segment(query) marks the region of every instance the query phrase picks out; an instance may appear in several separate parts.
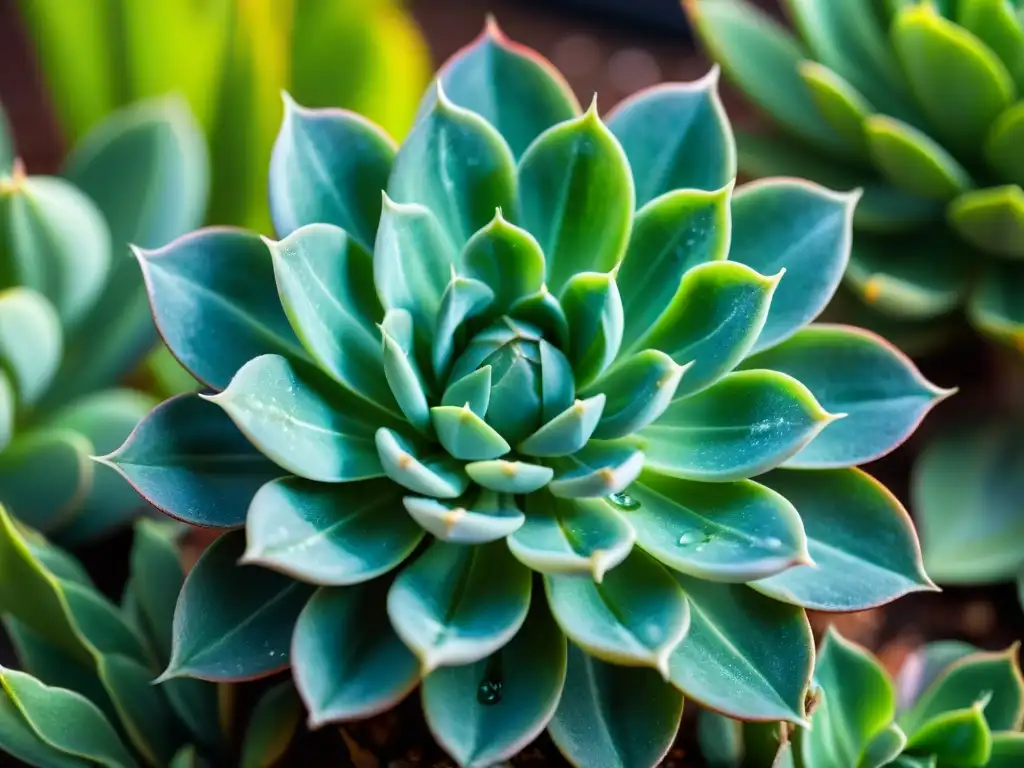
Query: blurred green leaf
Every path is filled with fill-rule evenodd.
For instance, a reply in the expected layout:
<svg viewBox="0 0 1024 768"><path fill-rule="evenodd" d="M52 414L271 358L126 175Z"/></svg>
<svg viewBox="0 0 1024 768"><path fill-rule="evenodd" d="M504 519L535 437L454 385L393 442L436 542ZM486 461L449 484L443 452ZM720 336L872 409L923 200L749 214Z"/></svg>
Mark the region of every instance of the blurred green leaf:
<svg viewBox="0 0 1024 768"><path fill-rule="evenodd" d="M293 683L290 679L276 685L265 692L258 701L249 721L242 744L241 768L272 768L283 758L302 718L302 705Z"/></svg>

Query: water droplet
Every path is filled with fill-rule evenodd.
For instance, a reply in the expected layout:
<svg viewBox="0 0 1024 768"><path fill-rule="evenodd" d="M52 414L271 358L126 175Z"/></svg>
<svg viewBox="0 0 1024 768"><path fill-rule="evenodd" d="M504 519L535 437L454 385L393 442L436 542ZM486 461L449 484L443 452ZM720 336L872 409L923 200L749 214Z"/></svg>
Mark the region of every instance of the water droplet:
<svg viewBox="0 0 1024 768"><path fill-rule="evenodd" d="M696 535L692 532L688 532L681 535L677 541L678 546L687 546L696 542Z"/></svg>
<svg viewBox="0 0 1024 768"><path fill-rule="evenodd" d="M764 540L765 546L770 549L779 549L782 545L782 541L775 537L769 537Z"/></svg>
<svg viewBox="0 0 1024 768"><path fill-rule="evenodd" d="M611 504L621 509L629 511L638 509L641 505L639 501L636 500L627 493L621 492L610 495L608 499Z"/></svg>
<svg viewBox="0 0 1024 768"><path fill-rule="evenodd" d="M500 702L503 688L503 678L500 653L490 658L477 690L477 699L480 704L486 706L494 705Z"/></svg>

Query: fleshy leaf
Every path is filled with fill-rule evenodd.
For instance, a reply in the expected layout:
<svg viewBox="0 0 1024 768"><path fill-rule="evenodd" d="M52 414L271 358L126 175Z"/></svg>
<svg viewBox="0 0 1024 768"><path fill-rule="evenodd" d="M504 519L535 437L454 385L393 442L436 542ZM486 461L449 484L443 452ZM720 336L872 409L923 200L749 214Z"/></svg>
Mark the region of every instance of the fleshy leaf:
<svg viewBox="0 0 1024 768"><path fill-rule="evenodd" d="M525 518L510 495L502 495L489 491L484 491L472 502L462 506L456 501L448 503L429 498L406 496L403 502L410 516L427 531L439 539L456 544L476 545L504 538L522 526Z"/></svg>
<svg viewBox="0 0 1024 768"><path fill-rule="evenodd" d="M1006 3L1001 0L971 0L971 2L958 3L955 12L955 21L973 34L999 57L1015 80L1019 90L1024 81L1024 35L1014 3Z"/></svg>
<svg viewBox="0 0 1024 768"><path fill-rule="evenodd" d="M63 179L43 176L25 177L20 167L13 177L0 180L0 286L5 288L18 285L37 291L52 303L63 325L70 327L79 322L101 292L110 267L111 236L100 210L84 193Z"/></svg>
<svg viewBox="0 0 1024 768"><path fill-rule="evenodd" d="M1024 682L1017 659L1019 642L1000 652L978 652L963 657L953 662L925 689L912 708L902 714L899 721L912 740L929 721L945 712L967 708L984 699L984 718L992 732L1019 730L1024 713Z"/></svg>
<svg viewBox="0 0 1024 768"><path fill-rule="evenodd" d="M865 130L871 155L875 165L895 186L911 194L925 198L946 201L974 186L973 181L964 167L938 143L933 140L925 133L907 124L884 115L874 115L866 119Z"/></svg>
<svg viewBox="0 0 1024 768"><path fill-rule="evenodd" d="M562 348L567 348L569 341L568 322L561 306L555 296L549 292L546 286L542 286L539 291L516 301L509 310L509 314L515 318L529 323L543 330L544 335Z"/></svg>
<svg viewBox="0 0 1024 768"><path fill-rule="evenodd" d="M547 574L583 574L591 576L599 584L607 572L621 563L631 551L635 537L634 531L622 516L605 502L589 499L569 500L538 493L526 497L526 522L508 538L508 547L513 555L532 569Z"/></svg>
<svg viewBox="0 0 1024 768"><path fill-rule="evenodd" d="M380 191L386 187L389 174L397 150L393 140L380 128L362 116L345 110L304 108L284 93L284 117L274 145L269 168L269 199L271 215L278 237L285 238L299 228L316 223L330 224L341 228L365 250L372 250L381 209Z"/></svg>
<svg viewBox="0 0 1024 768"><path fill-rule="evenodd" d="M767 277L742 264L734 262L711 262L694 267L684 274L668 307L635 346L655 348L667 354L678 364L688 367L672 398L677 399L699 392L719 380L736 366L749 352L763 331L775 293L784 275L784 269L773 276Z"/></svg>
<svg viewBox="0 0 1024 768"><path fill-rule="evenodd" d="M385 194L381 218L373 251L374 283L381 302L385 309L404 309L411 313L414 327L422 340L426 340L431 330L456 257L456 252L434 214L423 205L394 203Z"/></svg>
<svg viewBox="0 0 1024 768"><path fill-rule="evenodd" d="M803 611L762 596L742 585L720 584L675 573L690 604L691 624L686 640L676 649L670 660L671 682L690 698L721 713L740 719L758 721L784 720L802 725L805 716L804 699L811 677L814 653L811 629Z"/></svg>
<svg viewBox="0 0 1024 768"><path fill-rule="evenodd" d="M86 768L90 764L83 759L69 754L50 745L39 736L22 716L18 708L4 691L0 696L0 745L5 753L27 765L42 765L54 768ZM115 768L122 768L121 763L114 763Z"/></svg>
<svg viewBox="0 0 1024 768"><path fill-rule="evenodd" d="M636 343L670 306L684 276L691 268L708 261L724 260L728 255L731 226L730 200L733 186L731 180L726 186L710 192L679 189L652 200L638 210L634 219L627 250L616 276L624 313L623 350L635 349Z"/></svg>
<svg viewBox="0 0 1024 768"><path fill-rule="evenodd" d="M674 401L657 422L638 433L648 466L662 474L688 479L719 482L750 478L780 465L806 445L823 429L840 417L825 411L805 386L787 374L766 370L733 372L702 393Z"/></svg>
<svg viewBox="0 0 1024 768"><path fill-rule="evenodd" d="M837 72L816 61L805 60L799 63L797 69L818 110L834 131L852 149L862 154L866 152L864 122L874 108L850 82Z"/></svg>
<svg viewBox="0 0 1024 768"><path fill-rule="evenodd" d="M241 751L241 766L254 768L275 765L284 757L301 721L302 707L299 697L291 680L287 679L264 692L253 709L245 731Z"/></svg>
<svg viewBox="0 0 1024 768"><path fill-rule="evenodd" d="M542 338L538 343L540 360L541 380L542 420L546 423L552 420L572 405L575 399L576 384L571 365L567 357L556 347Z"/></svg>
<svg viewBox="0 0 1024 768"><path fill-rule="evenodd" d="M241 562L266 567L307 583L329 585L348 585L367 581L391 570L410 556L423 537L422 529L406 515L402 505L402 489L387 480L371 480L354 483L322 484L288 476L268 483L256 493L249 507L246 522L247 547Z"/></svg>
<svg viewBox="0 0 1024 768"><path fill-rule="evenodd" d="M433 336L432 356L433 370L438 379L442 379L452 361L452 356L456 348L457 334L468 320L481 314L491 306L495 297L494 291L486 283L473 278L453 275L442 297Z"/></svg>
<svg viewBox="0 0 1024 768"><path fill-rule="evenodd" d="M39 739L61 754L80 758L78 764L83 765L94 762L109 768L135 768L136 763L107 719L95 705L80 694L58 688L49 687L27 674L9 669L1 669L0 684L3 688L3 697L18 710L24 722Z"/></svg>
<svg viewBox="0 0 1024 768"><path fill-rule="evenodd" d="M838 193L809 182L789 179L767 179L744 185L733 195L732 214L733 227L729 259L749 266L765 275L777 274L783 268L787 274L773 297L770 312L754 350L765 349L791 336L819 314L829 302L838 287L848 262L852 236L852 218L861 192Z"/></svg>
<svg viewBox="0 0 1024 768"><path fill-rule="evenodd" d="M239 369L253 358L270 353L282 355L293 361L309 360L289 324L277 292L270 253L258 236L244 231L224 228L208 228L184 236L157 250L135 249L151 300L153 315L162 337L176 357L196 378L217 390L224 389ZM204 328L217 328L217 333L200 332Z"/></svg>
<svg viewBox="0 0 1024 768"><path fill-rule="evenodd" d="M382 361L379 334L375 325L384 317L374 289L372 255L343 230L329 224L311 224L298 228L278 243L268 241L281 302L295 333L320 367L353 393L392 411L396 410L394 399L381 375Z"/></svg>
<svg viewBox="0 0 1024 768"><path fill-rule="evenodd" d="M622 492L635 480L643 468L644 456L630 441L616 442L592 441L578 452L557 461L559 471L549 485L550 491L554 496L572 498L600 498Z"/></svg>
<svg viewBox="0 0 1024 768"><path fill-rule="evenodd" d="M584 447L596 428L601 417L606 400L605 395L600 394L578 401L525 439L517 448L526 455L543 457L562 456L574 453Z"/></svg>
<svg viewBox="0 0 1024 768"><path fill-rule="evenodd" d="M573 275L588 271L601 272L613 269L621 260L629 237L635 197L628 161L620 145L598 116L595 102L583 116L554 126L537 137L520 159L517 216L519 223L536 237L546 258L547 286L557 295Z"/></svg>
<svg viewBox="0 0 1024 768"><path fill-rule="evenodd" d="M719 68L714 66L705 76L693 82L665 84L642 90L619 103L607 117L608 127L620 142L629 162L636 190L636 206L641 207L658 197L675 190L719 190L736 177L736 155L732 129L718 94Z"/></svg>
<svg viewBox="0 0 1024 768"><path fill-rule="evenodd" d="M469 768L488 768L515 755L536 738L551 719L561 695L566 675L566 640L553 620L543 600L533 600L526 622L507 645L490 657L469 665L438 668L424 680L422 692L424 714L431 731L442 745L460 764Z"/></svg>
<svg viewBox="0 0 1024 768"><path fill-rule="evenodd" d="M360 419L374 417L366 413L368 406L346 403L343 389L328 393L324 383L300 372L286 358L276 355L263 355L247 362L238 372L224 391L214 396L200 396L222 407L235 424L261 452L281 467L301 477L324 482L342 482L382 476L384 472L373 442L374 424Z"/></svg>
<svg viewBox="0 0 1024 768"><path fill-rule="evenodd" d="M292 643L293 673L296 685L309 711L309 727L316 728L327 723L366 718L391 708L405 697L419 681L419 663L393 630L384 607L386 582L376 581L344 588L322 588L315 593L299 616Z"/></svg>
<svg viewBox="0 0 1024 768"><path fill-rule="evenodd" d="M423 435L431 435L431 420L426 385L414 353L412 314L403 309L389 309L380 327L383 350L383 370L387 384L407 422Z"/></svg>
<svg viewBox="0 0 1024 768"><path fill-rule="evenodd" d="M647 554L635 549L620 564L606 574L600 583L577 574L544 576L547 598L553 614L563 632L589 655L608 662L628 666L649 666L668 678L669 655L684 639L690 623L689 609L682 591L667 570Z"/></svg>
<svg viewBox="0 0 1024 768"><path fill-rule="evenodd" d="M968 708L943 712L926 723L914 733L908 736L907 751L941 755L945 764L977 766L987 766L992 748L992 735L983 715L984 703L979 702Z"/></svg>
<svg viewBox="0 0 1024 768"><path fill-rule="evenodd" d="M31 407L42 397L57 371L62 355L62 336L61 321L52 305L39 293L30 289L16 287L0 292L0 365L13 385L18 404L23 408Z"/></svg>
<svg viewBox="0 0 1024 768"><path fill-rule="evenodd" d="M438 74L445 92L453 102L482 116L494 126L508 142L515 157L519 157L536 137L552 125L572 118L580 113L580 107L571 89L559 72L537 52L509 40L499 28L493 18L489 18L485 30L469 45L459 51L443 65ZM437 97L432 87L420 103L419 116L426 114Z"/></svg>
<svg viewBox="0 0 1024 768"><path fill-rule="evenodd" d="M928 445L914 467L911 491L927 572L942 584L976 584L1015 578L1024 560L1024 518L1017 514L1018 502L1024 492L1024 450L1016 423L984 422L975 426L947 432Z"/></svg>
<svg viewBox="0 0 1024 768"><path fill-rule="evenodd" d="M994 262L986 265L980 280L974 287L969 299L967 314L971 323L984 334L1015 347L1024 343L1024 306L1018 297L1024 294L1024 271L1016 263Z"/></svg>
<svg viewBox="0 0 1024 768"><path fill-rule="evenodd" d="M600 439L610 439L628 436L656 420L670 404L677 390L680 380L690 369L692 365L679 365L663 352L651 349L636 354L601 379L597 387L606 397L606 404L593 437Z"/></svg>
<svg viewBox="0 0 1024 768"><path fill-rule="evenodd" d="M110 114L75 145L65 164L63 175L97 204L109 227L113 249L110 269L101 293L67 338L65 357L55 386L48 396L48 403L61 404L78 395L118 381L139 363L157 339L139 265L127 256L129 243L144 248L158 248L201 225L207 205L210 176L206 147L200 126L184 101L173 96L134 102ZM196 27L189 28L190 39L196 41ZM150 15L149 24L159 23Z"/></svg>
<svg viewBox="0 0 1024 768"><path fill-rule="evenodd" d="M1024 184L1024 161L1017 149L1024 140L1024 102L1018 101L1004 112L991 127L985 143L985 156L992 169L1006 180L1018 184ZM1024 61L1022 61L1021 72L1024 77ZM1017 28L1023 39L1024 31Z"/></svg>
<svg viewBox="0 0 1024 768"><path fill-rule="evenodd" d="M822 148L832 151L842 151L844 144L821 115L798 73L798 64L807 57L797 40L776 21L759 8L741 0L687 0L684 6L692 24L712 59L720 63L726 74L742 91L745 95L793 133Z"/></svg>
<svg viewBox="0 0 1024 768"><path fill-rule="evenodd" d="M777 470L760 477L759 481L786 497L799 511L807 537L807 548L816 566L802 565L750 585L774 599L816 610L841 612L863 610L887 603L909 592L935 589L922 567L920 550L910 518L897 499L881 484L862 471L852 468L813 471Z"/></svg>
<svg viewBox="0 0 1024 768"><path fill-rule="evenodd" d="M465 461L479 461L496 459L508 453L511 449L508 443L500 435L469 407L440 406L430 409L432 422L439 441L448 453L454 458Z"/></svg>
<svg viewBox="0 0 1024 768"><path fill-rule="evenodd" d="M474 482L483 487L500 493L515 494L528 494L538 490L548 484L554 474L554 470L545 466L520 461L498 460L474 462L466 465L465 471Z"/></svg>
<svg viewBox="0 0 1024 768"><path fill-rule="evenodd" d="M459 407L466 405L477 415L481 417L485 415L489 404L492 379L492 366L485 365L473 372L451 383L445 391L442 397L441 405Z"/></svg>
<svg viewBox="0 0 1024 768"><path fill-rule="evenodd" d="M205 550L184 582L175 611L173 656L161 680L184 676L213 681L237 681L268 676L288 666L291 634L297 617L313 591L312 586L288 578L267 569L236 564L245 550L245 536L241 531L225 533Z"/></svg>
<svg viewBox="0 0 1024 768"><path fill-rule="evenodd" d="M1024 259L1024 192L1017 184L1000 187L993 187L964 193L951 202L947 210L947 219L958 234L970 243L993 254Z"/></svg>
<svg viewBox="0 0 1024 768"><path fill-rule="evenodd" d="M148 501L170 515L195 525L231 527L243 524L249 502L260 486L284 473L255 449L221 409L195 395L187 394L175 397L157 406L143 419L121 447L99 460L117 470Z"/></svg>
<svg viewBox="0 0 1024 768"><path fill-rule="evenodd" d="M530 233L508 222L499 209L491 221L472 236L461 253L461 265L470 277L483 283L494 291L494 298L488 313L496 316L507 311L516 301L542 290L545 277L545 263L544 254L536 240Z"/></svg>
<svg viewBox="0 0 1024 768"><path fill-rule="evenodd" d="M432 88L435 97L428 111L422 115L400 147L393 165L387 188L388 196L399 203L418 203L432 210L452 245L459 250L473 234L490 221L497 207L512 211L515 198L514 159L502 135L482 117L453 103L446 95L440 82L436 81Z"/></svg>
<svg viewBox="0 0 1024 768"><path fill-rule="evenodd" d="M572 365L575 378L581 387L595 379L610 365L617 355L623 338L624 322L623 308L615 274L609 273L581 272L571 277L566 284L560 299L568 324L570 341L567 355Z"/></svg>
<svg viewBox="0 0 1024 768"><path fill-rule="evenodd" d="M44 533L70 523L91 489L94 476L94 466L89 458L93 450L89 441L79 433L65 429L40 429L25 432L13 440L0 455L0 500L23 522Z"/></svg>
<svg viewBox="0 0 1024 768"><path fill-rule="evenodd" d="M968 153L976 151L984 139L990 125L1012 102L1016 89L1010 74L998 57L969 31L944 18L929 3L904 7L896 16L890 30L893 45L918 103L938 133L958 150Z"/></svg>
<svg viewBox="0 0 1024 768"><path fill-rule="evenodd" d="M683 709L683 695L664 682L655 670L606 663L590 656L570 642L568 649L568 667L564 689L557 709L548 727L548 733L560 751L575 765L599 765L609 768L632 768L657 765L668 752L678 731Z"/></svg>
<svg viewBox="0 0 1024 768"><path fill-rule="evenodd" d="M781 494L751 481L727 483L704 483L665 477L652 472L645 472L628 489L637 508L623 512L624 516L636 532L638 545L668 567L700 578L726 582L747 582L777 573L799 562L808 562L807 542L797 509Z"/></svg>
<svg viewBox="0 0 1024 768"><path fill-rule="evenodd" d="M424 674L440 666L469 664L485 658L506 644L516 633L526 618L531 592L531 572L514 559L502 541L468 547L436 540L419 558L400 573L389 590L387 600L388 614L397 634L417 656Z"/></svg>
<svg viewBox="0 0 1024 768"><path fill-rule="evenodd" d="M743 361L742 368L770 369L790 375L808 387L825 410L847 414L845 418L830 425L799 453L787 461L787 467L818 469L859 465L886 455L907 439L931 408L954 392L936 387L924 378L909 358L875 334L848 326L816 324L801 331L784 343Z"/></svg>
<svg viewBox="0 0 1024 768"><path fill-rule="evenodd" d="M397 433L382 427L376 434L376 445L381 465L390 479L413 492L439 498L456 498L464 492L469 484L469 479L463 472L460 464L447 455L421 457L415 454L417 447Z"/></svg>
<svg viewBox="0 0 1024 768"><path fill-rule="evenodd" d="M895 696L891 680L881 664L866 650L848 641L830 628L819 650L815 665L815 682L822 688L824 700L815 713L812 728L804 732L801 742L804 760L808 764L864 765L862 760L871 741L886 729L895 717Z"/></svg>

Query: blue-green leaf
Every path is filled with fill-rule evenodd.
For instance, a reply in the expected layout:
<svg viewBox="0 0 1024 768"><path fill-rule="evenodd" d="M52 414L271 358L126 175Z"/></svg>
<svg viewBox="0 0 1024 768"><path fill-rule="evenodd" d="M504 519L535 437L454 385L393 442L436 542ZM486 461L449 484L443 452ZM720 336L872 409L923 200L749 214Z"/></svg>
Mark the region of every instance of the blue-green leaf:
<svg viewBox="0 0 1024 768"><path fill-rule="evenodd" d="M604 408L606 400L605 394L598 394L583 400L577 400L574 404L530 435L518 446L518 450L529 456L551 457L568 455L580 450L585 446L596 428Z"/></svg>
<svg viewBox="0 0 1024 768"><path fill-rule="evenodd" d="M431 423L426 384L414 354L414 328L412 315L407 310L395 308L388 311L379 327L383 349L383 369L385 381L407 422L423 435L431 435Z"/></svg>
<svg viewBox="0 0 1024 768"><path fill-rule="evenodd" d="M241 531L225 533L206 549L186 578L178 599L174 617L172 657L160 680L184 676L213 681L235 681L265 677L287 667L292 630L301 610L313 592L313 587L266 569L237 564L245 549L245 535Z"/></svg>
<svg viewBox="0 0 1024 768"><path fill-rule="evenodd" d="M353 393L392 411L397 411L393 396L381 374L383 367L379 335L376 326L384 316L374 288L372 255L343 230L329 224L312 224L298 228L280 242L267 242L283 307L297 336L319 366Z"/></svg>
<svg viewBox="0 0 1024 768"><path fill-rule="evenodd" d="M804 725L805 696L811 677L814 653L811 629L803 610L765 597L742 585L720 584L675 573L690 604L691 624L686 640L678 646L671 659L671 682L690 698L721 713L740 719L762 721L784 720Z"/></svg>
<svg viewBox="0 0 1024 768"><path fill-rule="evenodd" d="M467 321L481 314L491 306L496 295L487 283L470 277L462 277L453 275L442 297L433 334L432 359L434 373L441 380L452 361L452 356L456 347L457 334ZM517 268L508 264L505 269L512 270Z"/></svg>
<svg viewBox="0 0 1024 768"><path fill-rule="evenodd" d="M491 365L485 365L471 373L451 383L444 392L441 402L442 406L468 406L477 415L483 417L486 413L489 404L492 380L492 369Z"/></svg>
<svg viewBox="0 0 1024 768"><path fill-rule="evenodd" d="M508 142L514 156L518 158L538 135L551 126L578 115L581 110L571 89L559 72L537 52L509 40L499 28L493 18L488 18L485 30L473 43L460 50L442 66L438 73L445 92L453 102L482 116L494 126ZM426 115L437 95L432 87L420 104L418 117Z"/></svg>
<svg viewBox="0 0 1024 768"><path fill-rule="evenodd" d="M276 355L263 355L247 362L238 372L224 391L214 396L200 396L222 407L236 425L261 452L281 467L298 476L325 482L341 482L382 476L384 472L374 444L374 422L361 420L374 418L365 405L357 406L347 402L341 389L329 392L328 385L300 372L286 358Z"/></svg>
<svg viewBox="0 0 1024 768"><path fill-rule="evenodd" d="M309 727L315 728L331 722L366 718L391 708L407 695L419 681L420 673L418 661L392 629L385 608L387 582L376 581L343 588L322 588L315 593L299 616L293 639L293 673L296 685L309 711Z"/></svg>
<svg viewBox="0 0 1024 768"><path fill-rule="evenodd" d="M727 483L704 483L665 477L652 472L646 472L627 489L637 508L622 513L637 534L637 544L668 567L700 578L728 582L747 582L783 571L797 563L808 563L807 542L798 510L781 494L751 481Z"/></svg>
<svg viewBox="0 0 1024 768"><path fill-rule="evenodd" d="M672 397L678 399L701 391L712 385L730 371L748 354L762 332L778 287L785 274L785 267L773 276L767 277L742 264L733 262L709 262L694 267L684 274L669 305L634 346L655 348L667 354L678 364L688 366Z"/></svg>
<svg viewBox="0 0 1024 768"><path fill-rule="evenodd" d="M475 545L502 539L521 527L525 519L512 496L484 490L473 501L462 504L458 501L444 502L429 498L407 496L402 500L410 516L428 532L442 540L457 544Z"/></svg>
<svg viewBox="0 0 1024 768"><path fill-rule="evenodd" d="M581 272L572 276L565 285L560 297L560 301L568 323L569 345L567 352L578 386L584 386L594 380L610 365L617 355L623 338L624 322L623 308L615 275L611 273Z"/></svg>
<svg viewBox="0 0 1024 768"><path fill-rule="evenodd" d="M548 494L536 493L526 497L526 522L508 538L508 547L514 556L535 571L552 574L586 574L599 584L607 572L618 565L627 557L633 546L635 534L624 518L605 502L591 499L561 499Z"/></svg>
<svg viewBox="0 0 1024 768"><path fill-rule="evenodd" d="M387 600L388 614L397 634L417 656L424 674L438 667L473 663L488 656L506 644L519 629L526 617L531 593L531 575L529 570L513 558L502 541L476 546L464 546L436 540L423 554L397 577L389 590Z"/></svg>
<svg viewBox="0 0 1024 768"><path fill-rule="evenodd" d="M465 466L465 471L474 482L483 487L500 493L515 494L528 494L538 490L548 484L555 472L550 467L519 461L500 460L472 462Z"/></svg>
<svg viewBox="0 0 1024 768"><path fill-rule="evenodd" d="M876 335L860 329L846 326L816 324L801 331L782 344L745 360L741 367L781 371L804 383L827 412L844 412L847 417L830 425L799 453L787 461L787 466L816 469L859 465L886 455L907 439L931 408L954 392L936 387L923 377L908 357Z"/></svg>
<svg viewBox="0 0 1024 768"><path fill-rule="evenodd" d="M285 473L255 449L221 409L195 395L187 394L171 398L153 409L139 424L121 447L98 460L118 471L148 501L168 514L195 525L231 527L243 524L248 506L258 487Z"/></svg>
<svg viewBox="0 0 1024 768"><path fill-rule="evenodd" d="M670 653L683 641L690 624L689 607L680 587L665 568L644 552L634 549L621 563L606 574L600 583L583 574L545 575L545 584L549 605L562 631L588 654L607 662L627 666L650 666L667 679Z"/></svg>
<svg viewBox="0 0 1024 768"><path fill-rule="evenodd" d="M441 444L452 457L465 461L480 461L496 459L508 453L511 449L505 439L472 410L465 405L461 407L449 406L442 406L431 408L430 413L434 429Z"/></svg>
<svg viewBox="0 0 1024 768"><path fill-rule="evenodd" d="M271 215L278 236L284 238L299 228L316 223L332 224L341 228L366 250L372 249L381 212L381 192L386 184L397 149L393 140L380 128L362 116L344 110L308 109L299 105L285 92L283 121L274 145L269 168L269 200Z"/></svg>
<svg viewBox="0 0 1024 768"><path fill-rule="evenodd" d="M670 305L685 274L693 267L704 262L723 260L728 256L731 227L730 200L733 186L731 180L727 185L713 191L700 191L684 189L668 192L644 205L635 215L627 250L616 276L624 313L623 349L630 350Z"/></svg>
<svg viewBox="0 0 1024 768"><path fill-rule="evenodd" d="M549 490L554 496L572 498L600 498L621 492L631 484L641 472L644 462L644 454L631 441L591 441L578 452L560 459L556 463L558 471L555 477L549 484Z"/></svg>
<svg viewBox="0 0 1024 768"><path fill-rule="evenodd" d="M545 263L544 254L536 240L530 233L508 222L499 210L490 222L473 235L467 243L460 257L462 266L469 276L490 287L494 292L494 298L488 313L496 316L509 310L516 301L540 291L544 284L545 274Z"/></svg>
<svg viewBox="0 0 1024 768"><path fill-rule="evenodd" d="M17 404L26 411L39 401L50 384L60 364L63 347L61 321L51 303L41 294L31 289L14 287L0 292L0 365L13 386Z"/></svg>
<svg viewBox="0 0 1024 768"><path fill-rule="evenodd" d="M402 489L387 480L371 480L354 483L321 484L289 476L270 482L258 490L249 507L246 522L247 547L241 562L263 566L308 583L328 585L345 585L365 582L391 570L410 556L423 537L423 530L406 515L402 505Z"/></svg>
<svg viewBox="0 0 1024 768"><path fill-rule="evenodd" d="M611 768L648 768L659 764L670 748L678 730L683 709L683 696L669 685L653 670L605 663L588 655L570 642L568 649L568 665L565 685L559 704L547 730L558 748L573 764Z"/></svg>
<svg viewBox="0 0 1024 768"><path fill-rule="evenodd" d="M1024 258L1024 190L1016 184L999 187L993 187L966 192L952 201L947 208L947 219L956 232L969 243L995 255L1012 257L1016 259Z"/></svg>
<svg viewBox="0 0 1024 768"><path fill-rule="evenodd" d="M944 202L973 187L975 183L965 168L937 142L930 138L926 133L898 120L882 115L874 115L866 119L865 128L869 149L875 165L895 186L913 195Z"/></svg>
<svg viewBox="0 0 1024 768"><path fill-rule="evenodd" d="M764 370L734 372L703 392L674 402L656 422L639 433L647 466L663 474L688 479L719 482L749 478L779 466L811 441L822 429L840 417L824 410L805 386L787 374Z"/></svg>
<svg viewBox="0 0 1024 768"><path fill-rule="evenodd" d="M651 349L634 355L601 379L596 386L606 397L606 404L593 437L600 439L611 439L627 436L656 420L670 404L676 392L682 377L693 366L676 364L670 356L662 352Z"/></svg>
<svg viewBox="0 0 1024 768"><path fill-rule="evenodd" d="M271 256L265 244L254 234L227 228L209 228L180 238L157 250L135 249L148 289L154 318L164 340L178 359L196 378L217 390L224 389L242 366L260 355L275 353L294 361L308 360L285 315L276 287ZM197 332L198 328L217 328L217 333Z"/></svg>
<svg viewBox="0 0 1024 768"><path fill-rule="evenodd" d="M775 599L816 610L833 611L865 610L891 601L910 592L935 589L922 567L920 550L910 518L897 499L878 482L862 471L852 468L814 471L776 470L761 477L758 481L786 497L799 511L807 537L807 548L815 565L803 564L752 584L753 588Z"/></svg>
<svg viewBox="0 0 1024 768"><path fill-rule="evenodd" d="M264 692L253 709L245 731L241 751L241 768L268 768L279 763L287 752L302 718L302 704L291 679L286 679Z"/></svg>
<svg viewBox="0 0 1024 768"><path fill-rule="evenodd" d="M456 498L464 492L470 483L459 462L446 455L418 456L419 447L398 433L381 427L375 438L380 464L390 479L413 492L439 498Z"/></svg>
<svg viewBox="0 0 1024 768"><path fill-rule="evenodd" d="M850 82L837 72L816 61L804 60L797 65L797 70L820 113L833 129L851 149L861 154L866 154L865 128L863 123L873 111L873 107Z"/></svg>
<svg viewBox="0 0 1024 768"><path fill-rule="evenodd" d="M574 274L590 271L599 272L612 270L622 259L628 240L635 200L635 195L627 158L618 142L598 116L595 101L585 114L552 127L539 136L520 159L517 216L519 223L536 237L546 258L547 286L557 295Z"/></svg>
<svg viewBox="0 0 1024 768"><path fill-rule="evenodd" d="M430 209L437 218L450 243L459 250L473 234L491 220L496 209L513 210L515 195L514 157L500 133L482 117L453 103L445 94L440 81L434 81L435 98L429 109L418 121L400 147L393 165L387 188L388 196L399 203L417 203Z"/></svg>
<svg viewBox="0 0 1024 768"><path fill-rule="evenodd" d="M861 192L837 193L810 182L788 179L768 179L744 185L733 196L732 216L733 226L729 259L745 264L767 276L785 268L787 274L773 297L769 314L755 348L760 351L789 337L817 316L829 302L838 287L848 262L852 237L852 218Z"/></svg>
<svg viewBox="0 0 1024 768"><path fill-rule="evenodd" d="M719 69L716 64L704 77L689 83L666 84L642 90L619 103L607 117L608 127L620 142L628 158L636 189L636 206L640 207L660 196L675 190L719 190L736 177L736 151L731 126L718 94Z"/></svg>
<svg viewBox="0 0 1024 768"><path fill-rule="evenodd" d="M542 599L533 601L525 623L509 644L490 657L469 665L438 668L423 681L423 706L426 719L431 731L448 752L462 765L468 768L488 768L517 754L537 737L550 720L559 702L566 674L566 642Z"/></svg>

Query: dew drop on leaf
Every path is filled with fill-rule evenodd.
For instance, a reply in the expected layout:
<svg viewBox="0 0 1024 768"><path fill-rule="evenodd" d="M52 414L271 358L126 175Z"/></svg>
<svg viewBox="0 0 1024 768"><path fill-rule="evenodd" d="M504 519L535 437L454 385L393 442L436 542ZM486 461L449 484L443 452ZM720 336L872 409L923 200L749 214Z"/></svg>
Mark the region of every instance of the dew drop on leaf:
<svg viewBox="0 0 1024 768"><path fill-rule="evenodd" d="M495 654L488 662L483 676L477 690L477 699L480 704L487 706L494 705L500 702L503 684L503 678L500 654Z"/></svg>
<svg viewBox="0 0 1024 768"><path fill-rule="evenodd" d="M609 496L608 501L614 506L624 510L630 511L638 509L642 504L628 494L623 492L619 492Z"/></svg>
<svg viewBox="0 0 1024 768"><path fill-rule="evenodd" d="M779 549L782 545L782 541L775 537L769 537L764 540L765 546L770 549Z"/></svg>

